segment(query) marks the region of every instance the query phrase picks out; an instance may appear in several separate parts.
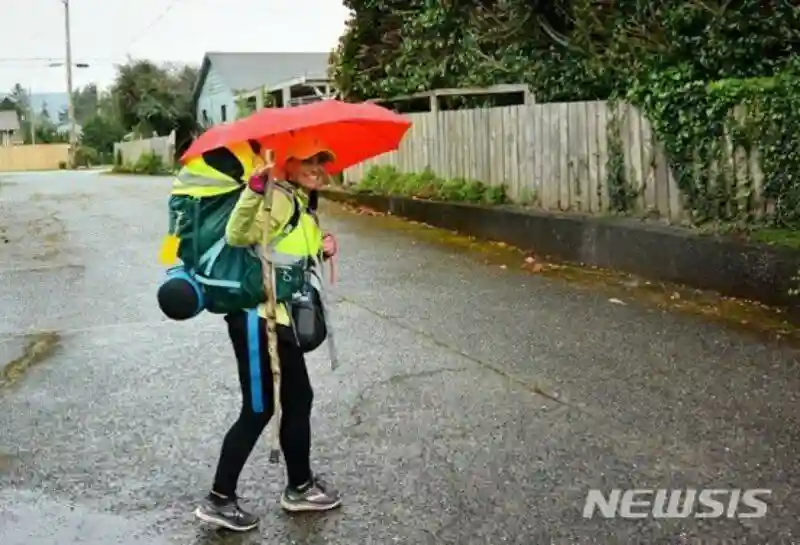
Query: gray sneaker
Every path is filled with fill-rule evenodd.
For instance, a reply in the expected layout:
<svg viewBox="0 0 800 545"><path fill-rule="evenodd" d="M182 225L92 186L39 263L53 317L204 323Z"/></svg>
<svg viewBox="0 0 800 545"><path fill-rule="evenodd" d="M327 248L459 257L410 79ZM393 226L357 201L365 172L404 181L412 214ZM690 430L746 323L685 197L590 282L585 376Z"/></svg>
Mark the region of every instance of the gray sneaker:
<svg viewBox="0 0 800 545"><path fill-rule="evenodd" d="M236 498L221 498L210 494L201 505L197 507L194 513L197 518L204 522L209 523L238 532L245 532L256 528L260 522L258 517L244 510L240 507Z"/></svg>
<svg viewBox="0 0 800 545"><path fill-rule="evenodd" d="M341 506L341 498L338 492L322 479L316 476L310 481L301 487L295 488L287 487L281 497L280 502L283 509L290 512L327 511Z"/></svg>

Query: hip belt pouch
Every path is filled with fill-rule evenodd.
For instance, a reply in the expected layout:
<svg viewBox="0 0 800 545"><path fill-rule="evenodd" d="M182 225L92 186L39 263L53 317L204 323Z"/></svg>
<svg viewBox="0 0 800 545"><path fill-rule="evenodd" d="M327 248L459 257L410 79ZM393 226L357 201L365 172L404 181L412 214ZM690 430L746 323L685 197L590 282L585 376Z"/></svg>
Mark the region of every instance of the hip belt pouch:
<svg viewBox="0 0 800 545"><path fill-rule="evenodd" d="M313 351L321 345L327 337L327 329L323 305L320 294L317 288L310 284L301 292L296 294L288 304L288 309L296 345L305 353Z"/></svg>

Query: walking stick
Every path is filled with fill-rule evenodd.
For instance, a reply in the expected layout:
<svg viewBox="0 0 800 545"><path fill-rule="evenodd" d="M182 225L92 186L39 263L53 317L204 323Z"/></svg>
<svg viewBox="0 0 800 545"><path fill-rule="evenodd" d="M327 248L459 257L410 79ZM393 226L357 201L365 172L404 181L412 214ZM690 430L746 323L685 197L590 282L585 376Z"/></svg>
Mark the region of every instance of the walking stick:
<svg viewBox="0 0 800 545"><path fill-rule="evenodd" d="M277 309L274 265L270 253L270 246L271 222L273 199L275 189L272 180L272 172L268 171L268 178L265 185L264 198L264 217L265 227L260 255L264 288L266 296L265 309L267 329L268 352L273 383L273 418L270 441L269 462L278 464L280 457L280 440L279 436L281 416L280 391L281 379L281 370L278 350L277 327Z"/></svg>

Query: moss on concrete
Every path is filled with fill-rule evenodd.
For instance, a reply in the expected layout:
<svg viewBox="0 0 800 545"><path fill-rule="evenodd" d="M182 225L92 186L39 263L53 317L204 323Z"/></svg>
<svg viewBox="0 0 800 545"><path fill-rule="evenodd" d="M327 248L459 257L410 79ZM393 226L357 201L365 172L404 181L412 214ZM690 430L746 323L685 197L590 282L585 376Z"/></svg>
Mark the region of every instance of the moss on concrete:
<svg viewBox="0 0 800 545"><path fill-rule="evenodd" d="M58 333L50 331L33 334L26 336L26 344L20 356L6 363L0 362L0 391L11 387L24 377L30 368L51 356L58 344L60 337Z"/></svg>

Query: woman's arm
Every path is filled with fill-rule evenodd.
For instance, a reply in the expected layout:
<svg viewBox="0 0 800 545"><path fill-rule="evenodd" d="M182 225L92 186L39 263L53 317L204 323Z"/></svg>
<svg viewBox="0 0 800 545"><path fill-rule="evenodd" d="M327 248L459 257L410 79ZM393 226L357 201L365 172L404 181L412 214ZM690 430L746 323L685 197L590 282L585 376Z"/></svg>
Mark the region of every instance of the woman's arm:
<svg viewBox="0 0 800 545"><path fill-rule="evenodd" d="M232 246L249 246L262 243L265 226L263 209L264 196L246 187L243 191L229 218L226 228L226 242ZM293 201L282 191L273 187L270 238L290 219L293 209Z"/></svg>
<svg viewBox="0 0 800 545"><path fill-rule="evenodd" d="M263 207L263 196L253 191L249 187L245 187L227 222L225 234L226 242L232 246L250 246L261 242L263 230L263 217L260 211Z"/></svg>

